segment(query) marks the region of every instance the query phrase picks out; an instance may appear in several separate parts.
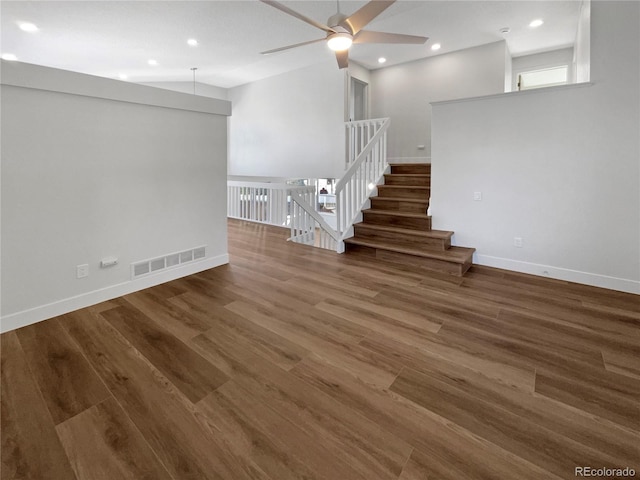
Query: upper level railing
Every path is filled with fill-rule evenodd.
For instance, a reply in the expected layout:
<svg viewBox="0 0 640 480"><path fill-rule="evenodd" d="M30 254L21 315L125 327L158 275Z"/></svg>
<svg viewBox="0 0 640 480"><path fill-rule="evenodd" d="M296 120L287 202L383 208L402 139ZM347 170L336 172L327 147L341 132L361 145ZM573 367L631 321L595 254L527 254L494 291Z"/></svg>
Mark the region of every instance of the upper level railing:
<svg viewBox="0 0 640 480"><path fill-rule="evenodd" d="M301 186L282 183L275 183L229 180L227 188L227 205L228 217L283 227L289 227L291 231L290 240L296 242L332 250L337 250L338 238L337 233L322 217L315 209L316 200L315 186Z"/></svg>
<svg viewBox="0 0 640 480"><path fill-rule="evenodd" d="M291 192L295 191L313 204L315 200L315 186L297 186L284 183L276 183L229 180L227 184L227 207L228 217L279 226L286 227L290 226L290 212Z"/></svg>

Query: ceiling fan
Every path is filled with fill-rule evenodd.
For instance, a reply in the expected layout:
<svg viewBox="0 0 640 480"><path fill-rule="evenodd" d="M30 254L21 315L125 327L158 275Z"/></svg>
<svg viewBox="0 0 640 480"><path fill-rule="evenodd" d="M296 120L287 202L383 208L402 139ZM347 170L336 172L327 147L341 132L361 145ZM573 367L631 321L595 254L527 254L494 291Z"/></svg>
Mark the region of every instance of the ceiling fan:
<svg viewBox="0 0 640 480"><path fill-rule="evenodd" d="M334 51L340 69L348 67L348 51L352 44L382 43L393 44L424 44L429 37L379 32L364 30L362 29L397 0L372 0L349 17L340 12L338 2L338 12L327 20L327 24L323 24L305 16L274 0L262 0L260 1L326 32L327 37L269 50L261 53L265 55L315 43L326 41L330 49Z"/></svg>

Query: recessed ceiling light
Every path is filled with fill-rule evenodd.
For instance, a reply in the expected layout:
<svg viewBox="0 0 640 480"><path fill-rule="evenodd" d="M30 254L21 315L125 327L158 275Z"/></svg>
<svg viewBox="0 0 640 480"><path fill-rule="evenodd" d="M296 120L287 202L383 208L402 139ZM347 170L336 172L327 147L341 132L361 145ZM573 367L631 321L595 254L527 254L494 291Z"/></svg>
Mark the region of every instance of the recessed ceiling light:
<svg viewBox="0 0 640 480"><path fill-rule="evenodd" d="M16 55L9 53L4 53L6 54L2 54L1 58L4 60L9 61L16 61L17 59Z"/></svg>
<svg viewBox="0 0 640 480"><path fill-rule="evenodd" d="M503 34L507 34L510 33L510 28L508 27L504 27L500 29L499 32Z"/></svg>
<svg viewBox="0 0 640 480"><path fill-rule="evenodd" d="M127 80L128 79L128 75L121 73L118 75L119 79L123 80Z"/></svg>
<svg viewBox="0 0 640 480"><path fill-rule="evenodd" d="M27 32L35 32L39 30L39 29L35 24L27 22L24 22L19 24L19 28Z"/></svg>
<svg viewBox="0 0 640 480"><path fill-rule="evenodd" d="M537 20L533 20L529 25L530 27L535 28L540 26L545 22L541 19L535 19Z"/></svg>
<svg viewBox="0 0 640 480"><path fill-rule="evenodd" d="M153 59L149 59L148 62L149 65L153 66L157 66L158 64L157 60Z"/></svg>
<svg viewBox="0 0 640 480"><path fill-rule="evenodd" d="M378 58L378 63L382 64L386 62L387 61L386 58L382 57Z"/></svg>
<svg viewBox="0 0 640 480"><path fill-rule="evenodd" d="M196 46L198 45L198 41L195 39L191 38L187 40L188 45L192 46Z"/></svg>
<svg viewBox="0 0 640 480"><path fill-rule="evenodd" d="M434 52L435 51L439 50L441 48L441 44L437 43L436 43L431 46L431 48Z"/></svg>

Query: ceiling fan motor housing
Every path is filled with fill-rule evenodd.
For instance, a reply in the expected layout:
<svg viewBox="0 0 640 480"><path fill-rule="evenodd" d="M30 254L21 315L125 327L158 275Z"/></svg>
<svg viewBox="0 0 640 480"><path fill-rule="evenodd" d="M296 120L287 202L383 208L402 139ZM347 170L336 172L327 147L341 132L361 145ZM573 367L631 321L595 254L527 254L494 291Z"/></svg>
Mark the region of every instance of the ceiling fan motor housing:
<svg viewBox="0 0 640 480"><path fill-rule="evenodd" d="M336 13L328 19L327 24L328 26L337 31L343 30L348 33L353 34L353 32L348 24L345 20L347 20L347 16L341 13Z"/></svg>

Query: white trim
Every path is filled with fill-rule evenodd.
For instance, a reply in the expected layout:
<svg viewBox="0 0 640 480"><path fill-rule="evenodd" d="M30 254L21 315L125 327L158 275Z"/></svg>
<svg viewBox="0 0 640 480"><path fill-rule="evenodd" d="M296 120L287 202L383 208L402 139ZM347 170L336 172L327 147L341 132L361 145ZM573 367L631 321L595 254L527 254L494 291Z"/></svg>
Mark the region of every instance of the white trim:
<svg viewBox="0 0 640 480"><path fill-rule="evenodd" d="M481 265L503 269L540 276L603 288L635 294L640 294L640 281L620 278L557 267L526 262L510 259L490 256L486 255L474 254L474 263Z"/></svg>
<svg viewBox="0 0 640 480"><path fill-rule="evenodd" d="M426 156L424 157L388 157L386 161L390 164L397 163L405 163L409 164L414 163L431 163L431 156Z"/></svg>
<svg viewBox="0 0 640 480"><path fill-rule="evenodd" d="M580 83L576 83L540 88L518 91L507 92L482 96L464 98L431 102L431 106L437 106L457 103L461 103L488 100L498 98L503 98L533 94L547 93L555 91L570 90L593 86L593 82L582 82Z"/></svg>
<svg viewBox="0 0 640 480"><path fill-rule="evenodd" d="M284 183L256 182L258 181L247 181L227 180L227 186L246 187L251 188L268 189L281 190L302 191L306 191L310 189L314 189L315 187L307 185L296 185Z"/></svg>
<svg viewBox="0 0 640 480"><path fill-rule="evenodd" d="M0 334L67 313L157 285L229 263L229 254L224 254L214 257L206 258L202 260L185 264L179 267L160 271L158 273L139 278L54 302L41 306L7 315L0 319Z"/></svg>

